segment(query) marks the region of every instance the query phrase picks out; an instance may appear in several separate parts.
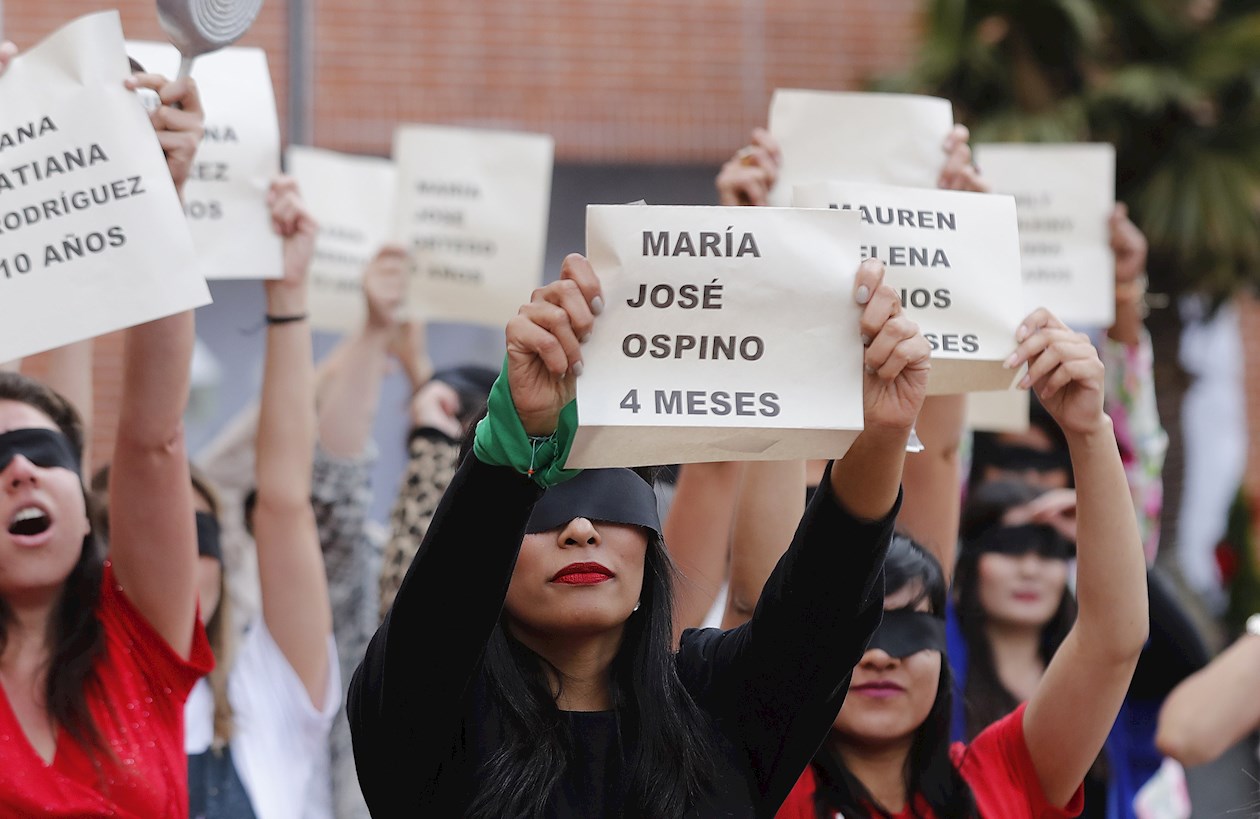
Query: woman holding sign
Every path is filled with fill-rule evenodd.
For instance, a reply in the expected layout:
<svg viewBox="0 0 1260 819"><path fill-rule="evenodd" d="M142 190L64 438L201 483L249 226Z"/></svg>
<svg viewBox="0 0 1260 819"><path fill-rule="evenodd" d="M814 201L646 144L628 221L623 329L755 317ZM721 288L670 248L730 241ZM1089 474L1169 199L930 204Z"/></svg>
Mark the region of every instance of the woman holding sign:
<svg viewBox="0 0 1260 819"><path fill-rule="evenodd" d="M193 333L192 313L183 313L126 330L121 410L113 462L114 483L109 501L114 537L110 560L104 560L91 527L81 469L82 424L69 403L38 383L13 373L0 376L0 628L0 805L4 816L81 817L85 816L160 817L187 815L186 766L182 745L184 700L193 684L214 664L196 614L197 551L192 496L181 420L188 393ZM201 135L201 110L194 84L143 75L131 84L155 89L163 102L153 116L177 190L181 188ZM0 46L0 67L13 54L11 46Z"/></svg>
<svg viewBox="0 0 1260 819"><path fill-rule="evenodd" d="M603 305L599 281L585 258L570 255L558 281L539 290L507 327L507 360L467 457L443 499L422 546L351 684L348 709L363 792L376 816L767 816L774 812L824 735L843 697L847 679L880 615L882 562L896 511L905 443L924 396L930 347L904 314L877 261L863 264L854 286L866 348L865 428L843 461L834 463L750 623L736 630L688 632L676 654L671 649L671 574L651 485L629 468L567 472L561 468L575 428L574 384L582 368L581 345Z"/></svg>
<svg viewBox="0 0 1260 819"><path fill-rule="evenodd" d="M1079 496L1077 515L1079 616L1026 703L984 730L967 746L949 743L951 677L944 653L945 580L939 564L925 550L909 546L890 550L885 618L854 672L852 688L827 741L778 814L796 819L843 815L849 817L1074 817L1082 808L1081 783L1101 749L1125 695L1148 630L1145 575L1142 548L1110 419L1102 410L1103 367L1088 339L1067 329L1050 313L1040 309L1022 323L1011 365L1029 364L1025 386L1031 385L1066 435Z"/></svg>

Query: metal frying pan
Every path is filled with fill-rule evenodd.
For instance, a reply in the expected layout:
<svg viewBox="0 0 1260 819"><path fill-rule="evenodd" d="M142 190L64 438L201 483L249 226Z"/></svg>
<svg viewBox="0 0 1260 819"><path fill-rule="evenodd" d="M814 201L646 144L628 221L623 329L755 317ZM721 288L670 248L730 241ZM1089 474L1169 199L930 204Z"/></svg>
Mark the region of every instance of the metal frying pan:
<svg viewBox="0 0 1260 819"><path fill-rule="evenodd" d="M171 42L180 50L182 57L177 79L188 76L194 59L198 56L226 47L241 37L250 27L260 10L263 0L156 0L159 19Z"/></svg>

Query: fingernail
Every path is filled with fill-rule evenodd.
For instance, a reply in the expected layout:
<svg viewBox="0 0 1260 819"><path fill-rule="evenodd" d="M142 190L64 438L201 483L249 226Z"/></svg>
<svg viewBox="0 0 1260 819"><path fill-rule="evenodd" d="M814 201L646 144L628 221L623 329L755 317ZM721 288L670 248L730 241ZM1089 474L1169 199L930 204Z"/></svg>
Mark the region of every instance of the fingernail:
<svg viewBox="0 0 1260 819"><path fill-rule="evenodd" d="M1017 353L1012 353L1004 363L1004 367L1008 369L1012 368L1016 365L1018 358Z"/></svg>
<svg viewBox="0 0 1260 819"><path fill-rule="evenodd" d="M596 295L592 300L591 305L592 312L596 315L602 314L604 307L604 302L601 296Z"/></svg>
<svg viewBox="0 0 1260 819"><path fill-rule="evenodd" d="M1025 325L1021 325L1017 330L1016 334L1016 338L1017 342L1021 342L1027 338L1029 334L1029 330Z"/></svg>
<svg viewBox="0 0 1260 819"><path fill-rule="evenodd" d="M872 376L876 374L876 370L872 366L868 365L864 365L864 370L867 375L872 375Z"/></svg>
<svg viewBox="0 0 1260 819"><path fill-rule="evenodd" d="M861 340L864 347L868 347L871 343L871 338L865 334L861 334Z"/></svg>
<svg viewBox="0 0 1260 819"><path fill-rule="evenodd" d="M591 337L591 332L588 332L579 339L580 343L586 343Z"/></svg>
<svg viewBox="0 0 1260 819"><path fill-rule="evenodd" d="M859 305L863 305L867 304L870 298L870 291L867 285L860 285L856 292L856 300Z"/></svg>
<svg viewBox="0 0 1260 819"><path fill-rule="evenodd" d="M1026 374L1020 381L1018 385L1020 389L1026 389L1031 385L1030 376Z"/></svg>
<svg viewBox="0 0 1260 819"><path fill-rule="evenodd" d="M578 361L573 364L571 369L574 376L581 376L583 369L583 363L580 361Z"/></svg>

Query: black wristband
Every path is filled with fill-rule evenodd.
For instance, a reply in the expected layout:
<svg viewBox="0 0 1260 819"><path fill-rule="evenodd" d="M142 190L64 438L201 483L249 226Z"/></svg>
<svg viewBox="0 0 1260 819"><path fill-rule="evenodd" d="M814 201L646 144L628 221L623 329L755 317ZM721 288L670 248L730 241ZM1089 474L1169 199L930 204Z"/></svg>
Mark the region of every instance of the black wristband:
<svg viewBox="0 0 1260 819"><path fill-rule="evenodd" d="M308 318L308 313L300 313L302 314L282 315L278 315L265 314L265 320L268 325L274 325L302 321Z"/></svg>

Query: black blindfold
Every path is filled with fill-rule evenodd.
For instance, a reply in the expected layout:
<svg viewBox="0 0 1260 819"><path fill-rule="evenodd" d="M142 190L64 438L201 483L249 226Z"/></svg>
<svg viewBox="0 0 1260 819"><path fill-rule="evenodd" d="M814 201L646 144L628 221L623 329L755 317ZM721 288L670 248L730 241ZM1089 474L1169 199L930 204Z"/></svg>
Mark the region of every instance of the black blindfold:
<svg viewBox="0 0 1260 819"><path fill-rule="evenodd" d="M566 525L575 518L582 517L592 520L646 527L661 536L662 530L659 518L656 497L651 485L630 469L587 469L572 479L548 488L535 506L526 526L526 532L532 534L546 531Z"/></svg>
<svg viewBox="0 0 1260 819"><path fill-rule="evenodd" d="M1035 552L1046 558L1068 560L1075 556L1076 546L1052 527L1044 524L1026 524L1017 526L1000 526L989 529L967 544L966 549L1017 556Z"/></svg>
<svg viewBox="0 0 1260 819"><path fill-rule="evenodd" d="M988 464L999 469L1015 472L1035 471L1040 472L1052 472L1058 470L1070 471L1071 465L1070 458L1066 452L1054 450L1048 452L1020 446L996 446L988 457Z"/></svg>
<svg viewBox="0 0 1260 819"><path fill-rule="evenodd" d="M906 609L885 610L880 624L872 636L867 649L881 649L894 658L903 658L924 650L932 650L946 653L945 621L934 614Z"/></svg>
<svg viewBox="0 0 1260 819"><path fill-rule="evenodd" d="M22 455L34 464L41 467L62 467L81 475L80 459L67 437L58 431L41 428L23 428L0 434L0 470L6 468L16 455Z"/></svg>
<svg viewBox="0 0 1260 819"><path fill-rule="evenodd" d="M213 558L222 563L221 532L219 524L213 515L199 511L195 513L198 550L199 556Z"/></svg>

